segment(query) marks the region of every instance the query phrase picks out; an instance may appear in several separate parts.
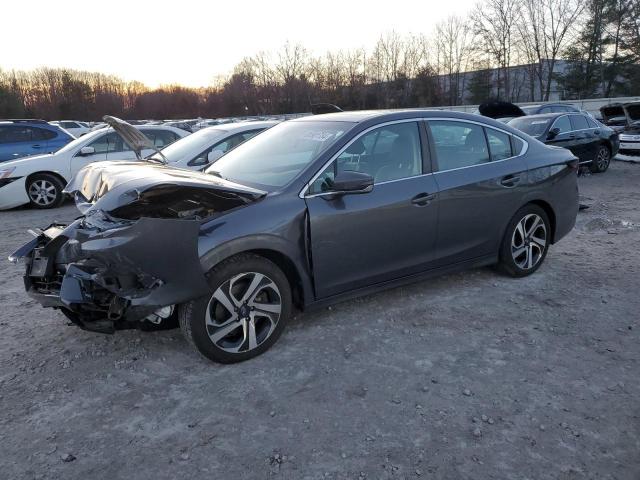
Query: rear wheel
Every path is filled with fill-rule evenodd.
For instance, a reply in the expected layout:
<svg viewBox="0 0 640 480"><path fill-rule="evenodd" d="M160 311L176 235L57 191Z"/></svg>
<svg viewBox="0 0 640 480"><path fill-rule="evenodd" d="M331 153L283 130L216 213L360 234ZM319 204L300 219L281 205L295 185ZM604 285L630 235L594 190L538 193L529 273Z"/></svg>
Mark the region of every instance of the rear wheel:
<svg viewBox="0 0 640 480"><path fill-rule="evenodd" d="M40 173L29 178L26 185L27 194L31 205L36 208L45 209L54 208L62 204L64 198L63 194L64 184L59 178L52 174Z"/></svg>
<svg viewBox="0 0 640 480"><path fill-rule="evenodd" d="M600 173L605 172L608 168L610 164L611 157L611 153L609 149L606 145L602 145L597 149L596 157L591 164L590 167L591 172L596 173Z"/></svg>
<svg viewBox="0 0 640 480"><path fill-rule="evenodd" d="M178 314L180 326L186 339L203 355L213 361L223 363L233 363L243 361L259 355L271 347L277 340L282 332L291 313L292 304L290 286L284 273L272 262L260 256L251 254L240 254L222 262L211 270L209 276L210 294L181 305Z"/></svg>
<svg viewBox="0 0 640 480"><path fill-rule="evenodd" d="M507 227L500 250L499 268L509 275L516 277L526 276L534 272L540 267L546 256L551 238L550 222L546 213L541 207L531 204L520 209L514 216Z"/></svg>

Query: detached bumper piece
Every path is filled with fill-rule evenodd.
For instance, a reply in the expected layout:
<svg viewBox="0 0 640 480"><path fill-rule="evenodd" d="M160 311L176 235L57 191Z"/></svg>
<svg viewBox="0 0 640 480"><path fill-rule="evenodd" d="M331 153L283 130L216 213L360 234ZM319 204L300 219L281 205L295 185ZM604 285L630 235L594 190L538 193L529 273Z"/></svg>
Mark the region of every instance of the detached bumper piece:
<svg viewBox="0 0 640 480"><path fill-rule="evenodd" d="M35 233L37 237L16 251L9 259L15 260L24 259L26 267L24 282L27 293L44 306L60 309L71 321L84 329L111 334L117 330L141 327L147 317L159 309L189 300L205 294L208 288L199 259L197 245L200 222L188 220L142 218L136 221L120 221L98 211L67 226L57 224Z"/></svg>

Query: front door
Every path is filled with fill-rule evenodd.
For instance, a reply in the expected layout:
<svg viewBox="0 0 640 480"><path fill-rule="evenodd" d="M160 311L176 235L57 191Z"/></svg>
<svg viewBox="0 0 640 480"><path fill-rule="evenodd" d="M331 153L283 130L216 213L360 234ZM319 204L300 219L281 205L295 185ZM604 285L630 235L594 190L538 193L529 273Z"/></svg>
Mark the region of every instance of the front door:
<svg viewBox="0 0 640 480"><path fill-rule="evenodd" d="M427 139L421 134L418 122L412 121L391 124L371 130L355 139L313 182L305 198L309 215L311 246L311 255L316 293L321 298L416 273L428 268L433 260L437 225L437 194L435 182L427 164L423 164L423 143ZM337 195L331 193L331 182L335 175L347 169L367 173L374 178L374 187L370 193Z"/></svg>

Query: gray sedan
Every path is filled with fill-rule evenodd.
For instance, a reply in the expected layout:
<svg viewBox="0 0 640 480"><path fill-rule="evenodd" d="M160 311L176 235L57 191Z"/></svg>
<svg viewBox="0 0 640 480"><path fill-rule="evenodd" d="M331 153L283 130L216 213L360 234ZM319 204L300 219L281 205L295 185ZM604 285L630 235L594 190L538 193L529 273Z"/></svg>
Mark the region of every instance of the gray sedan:
<svg viewBox="0 0 640 480"><path fill-rule="evenodd" d="M550 247L573 228L578 210L577 159L569 150L550 147L509 126L487 118L455 112L412 110L408 111L345 112L307 117L282 123L235 148L204 172L180 170L154 162L103 162L84 167L66 189L74 195L83 215L70 225L55 225L37 231L37 237L14 253L13 259L26 258L26 292L46 306L57 308L80 327L103 333L125 328L161 328L175 321L198 351L211 360L228 363L250 359L271 347L284 329L295 307L303 310L447 272L493 264L514 278L531 274L541 267Z"/></svg>

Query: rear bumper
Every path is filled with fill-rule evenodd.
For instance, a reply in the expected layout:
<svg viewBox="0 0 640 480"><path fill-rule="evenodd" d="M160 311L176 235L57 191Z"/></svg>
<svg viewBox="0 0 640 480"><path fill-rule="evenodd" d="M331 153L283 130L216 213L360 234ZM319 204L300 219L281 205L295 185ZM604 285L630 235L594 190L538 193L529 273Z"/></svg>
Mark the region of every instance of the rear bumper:
<svg viewBox="0 0 640 480"><path fill-rule="evenodd" d="M151 314L159 309L199 297L208 291L208 286L200 264L197 247L199 223L187 220L141 219L135 222L115 222L103 216L92 223L82 218L69 225L52 225L35 238L16 251L9 259L16 261L22 259L25 263L24 283L27 294L46 307L59 309L76 324L88 330L110 333L120 329L135 328Z"/></svg>

